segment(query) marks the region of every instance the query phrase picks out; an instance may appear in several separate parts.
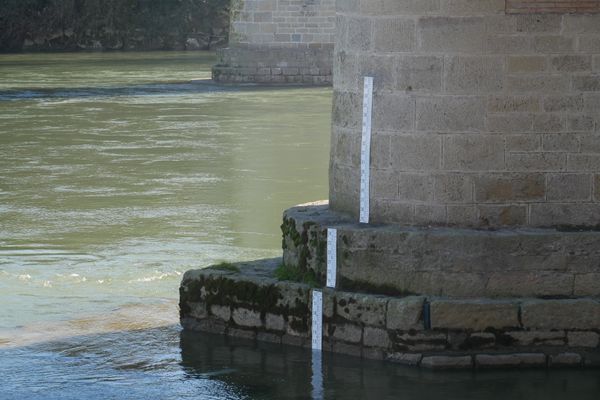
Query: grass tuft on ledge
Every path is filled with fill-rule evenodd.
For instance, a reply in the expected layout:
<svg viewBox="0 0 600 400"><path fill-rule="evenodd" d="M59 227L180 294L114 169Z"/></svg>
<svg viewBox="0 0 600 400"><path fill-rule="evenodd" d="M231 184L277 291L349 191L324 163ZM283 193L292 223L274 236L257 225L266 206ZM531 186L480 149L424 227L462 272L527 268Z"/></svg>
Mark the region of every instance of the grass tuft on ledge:
<svg viewBox="0 0 600 400"><path fill-rule="evenodd" d="M236 272L240 272L240 271L239 267L231 263L227 262L221 262L221 263L211 266L208 268L224 271Z"/></svg>

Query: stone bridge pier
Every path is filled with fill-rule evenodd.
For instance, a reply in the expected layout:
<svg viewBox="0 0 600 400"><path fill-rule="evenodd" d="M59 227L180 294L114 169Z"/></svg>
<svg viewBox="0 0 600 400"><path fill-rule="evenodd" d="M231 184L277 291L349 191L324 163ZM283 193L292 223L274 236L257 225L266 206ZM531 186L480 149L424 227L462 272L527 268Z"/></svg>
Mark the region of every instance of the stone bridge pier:
<svg viewBox="0 0 600 400"><path fill-rule="evenodd" d="M332 79L333 47L335 32L335 0L232 0L230 38L229 47L218 51L218 63L213 69L213 80L224 83L252 83L322 85L331 84Z"/></svg>
<svg viewBox="0 0 600 400"><path fill-rule="evenodd" d="M600 13L600 1L556 0L548 3L535 0L346 0L337 2L329 203L304 205L285 211L283 225L283 265L324 285L327 268L327 228L337 228L337 287L323 289L323 349L433 368L600 366ZM209 330L304 346L310 344L310 285L277 280L266 266L258 285L271 296L268 301L238 300L228 281L256 281L256 268L251 275L192 271L183 278L183 323L192 329ZM363 83L365 76L374 77L370 171L370 223L359 224ZM221 314L222 299L193 296L194 285L210 287L213 293L229 293L226 314Z"/></svg>

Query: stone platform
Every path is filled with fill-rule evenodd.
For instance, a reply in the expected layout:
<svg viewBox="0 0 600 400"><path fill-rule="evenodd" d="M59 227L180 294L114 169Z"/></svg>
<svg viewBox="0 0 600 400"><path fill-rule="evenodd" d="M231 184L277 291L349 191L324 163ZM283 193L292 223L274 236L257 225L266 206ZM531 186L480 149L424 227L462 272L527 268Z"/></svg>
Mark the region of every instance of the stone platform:
<svg viewBox="0 0 600 400"><path fill-rule="evenodd" d="M323 350L435 369L521 367L600 367L600 301L591 298L550 300L526 298L490 299L474 298L452 299L432 295L388 296L322 288L324 301ZM275 270L282 260L274 259L188 271L183 278L180 290L181 323L186 330L203 331L275 343L310 347L312 286L300 282L280 281L275 278Z"/></svg>
<svg viewBox="0 0 600 400"><path fill-rule="evenodd" d="M327 228L337 228L338 287L345 290L360 290L372 293L395 295L430 295L457 298L503 298L522 297L559 298L600 297L600 231L594 230L515 228L486 230L445 227L409 227L393 224L385 225L359 224L349 217L330 211L327 202L294 207L284 212L283 237L284 261L286 265L314 271L322 284L325 280Z"/></svg>

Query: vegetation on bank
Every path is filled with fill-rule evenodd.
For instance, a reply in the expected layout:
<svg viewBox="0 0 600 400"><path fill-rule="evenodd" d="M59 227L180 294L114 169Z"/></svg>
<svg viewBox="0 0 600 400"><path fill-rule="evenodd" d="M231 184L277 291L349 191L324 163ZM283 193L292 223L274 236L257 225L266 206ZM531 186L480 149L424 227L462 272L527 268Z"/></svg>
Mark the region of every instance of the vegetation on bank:
<svg viewBox="0 0 600 400"><path fill-rule="evenodd" d="M206 49L226 45L229 23L229 0L28 0L1 0L0 5L0 51L45 50L132 50Z"/></svg>

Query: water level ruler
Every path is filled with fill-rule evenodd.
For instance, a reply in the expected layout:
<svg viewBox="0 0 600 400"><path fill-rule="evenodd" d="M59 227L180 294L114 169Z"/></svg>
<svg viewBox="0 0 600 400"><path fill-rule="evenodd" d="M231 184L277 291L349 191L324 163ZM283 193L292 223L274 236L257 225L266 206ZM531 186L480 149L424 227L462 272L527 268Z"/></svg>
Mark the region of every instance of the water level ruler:
<svg viewBox="0 0 600 400"><path fill-rule="evenodd" d="M323 315L323 292L318 290L313 290L312 303L312 349L318 351L322 349ZM335 288L336 284L337 268L337 229L329 228L327 231L327 267L326 286L329 288Z"/></svg>
<svg viewBox="0 0 600 400"><path fill-rule="evenodd" d="M370 203L370 155L371 141L372 119L373 93L373 77L364 77L364 84L362 118L361 164L360 181L360 214L359 223L369 223Z"/></svg>
<svg viewBox="0 0 600 400"><path fill-rule="evenodd" d="M372 122L373 90L373 77L364 77L363 112L361 151L360 211L359 223L369 223L369 218L370 206L369 202L370 198L370 154ZM323 292L319 290L312 290L312 350L321 352L322 348L323 316ZM336 288L337 272L337 229L329 228L327 231L327 271L326 284L328 288Z"/></svg>

